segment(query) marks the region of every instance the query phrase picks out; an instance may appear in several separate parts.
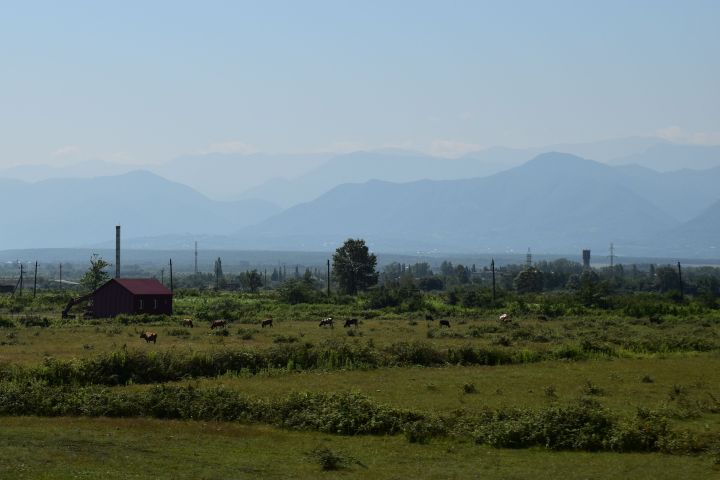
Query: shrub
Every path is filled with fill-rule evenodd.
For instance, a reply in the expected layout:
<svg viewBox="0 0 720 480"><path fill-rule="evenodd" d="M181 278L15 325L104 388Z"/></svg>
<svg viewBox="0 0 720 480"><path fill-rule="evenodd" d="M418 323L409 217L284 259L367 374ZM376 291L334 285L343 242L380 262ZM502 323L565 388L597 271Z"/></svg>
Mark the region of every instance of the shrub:
<svg viewBox="0 0 720 480"><path fill-rule="evenodd" d="M590 396L600 396L604 395L604 390L589 380L586 380L585 384L581 388L582 394Z"/></svg>
<svg viewBox="0 0 720 480"><path fill-rule="evenodd" d="M39 326L42 327L48 327L50 323L48 317L42 317L35 315L24 315L19 319L19 323L24 326L27 327Z"/></svg>
<svg viewBox="0 0 720 480"><path fill-rule="evenodd" d="M10 319L5 317L0 317L0 328L13 328L15 327L15 323Z"/></svg>
<svg viewBox="0 0 720 480"><path fill-rule="evenodd" d="M466 394L474 394L478 393L477 387L472 383L465 383L463 386L463 392Z"/></svg>
<svg viewBox="0 0 720 480"><path fill-rule="evenodd" d="M304 303L312 303L318 299L320 294L314 287L302 279L293 279L287 281L280 286L278 290L280 301L292 305Z"/></svg>
<svg viewBox="0 0 720 480"><path fill-rule="evenodd" d="M238 335L244 340L250 340L252 339L254 334L258 333L259 331L255 329L249 329L239 328L237 332L237 336Z"/></svg>
<svg viewBox="0 0 720 480"><path fill-rule="evenodd" d="M323 471L331 471L338 470L342 468L346 468L349 464L349 458L345 455L334 452L326 447L318 447L308 453L309 457L318 463Z"/></svg>

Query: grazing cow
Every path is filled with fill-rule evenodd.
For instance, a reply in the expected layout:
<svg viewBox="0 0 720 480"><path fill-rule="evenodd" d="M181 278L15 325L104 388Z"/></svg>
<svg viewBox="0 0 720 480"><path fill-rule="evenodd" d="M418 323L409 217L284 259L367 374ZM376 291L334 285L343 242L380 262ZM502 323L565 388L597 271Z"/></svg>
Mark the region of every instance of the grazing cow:
<svg viewBox="0 0 720 480"><path fill-rule="evenodd" d="M155 344L157 339L157 333L151 332L144 332L139 336L147 341L145 342L148 343L151 341Z"/></svg>
<svg viewBox="0 0 720 480"><path fill-rule="evenodd" d="M344 326L346 328L354 325L357 329L358 325L358 319L356 318L352 318L350 319L346 319Z"/></svg>
<svg viewBox="0 0 720 480"><path fill-rule="evenodd" d="M320 321L319 326L322 327L330 326L332 329L333 325L333 319L332 317L328 317Z"/></svg>
<svg viewBox="0 0 720 480"><path fill-rule="evenodd" d="M439 324L441 328L444 326L450 328L450 322L447 320L440 320Z"/></svg>
<svg viewBox="0 0 720 480"><path fill-rule="evenodd" d="M182 322L182 326L187 327L193 328L194 327L192 319L184 319Z"/></svg>
<svg viewBox="0 0 720 480"><path fill-rule="evenodd" d="M504 323L508 323L512 321L511 316L508 314L504 313L499 316L499 321Z"/></svg>
<svg viewBox="0 0 720 480"><path fill-rule="evenodd" d="M265 328L266 326L271 327L273 327L273 319L271 318L270 318L263 320L261 323L262 328Z"/></svg>
<svg viewBox="0 0 720 480"><path fill-rule="evenodd" d="M225 320L214 320L211 325L211 329L219 328L221 327L225 328L227 325L227 321Z"/></svg>

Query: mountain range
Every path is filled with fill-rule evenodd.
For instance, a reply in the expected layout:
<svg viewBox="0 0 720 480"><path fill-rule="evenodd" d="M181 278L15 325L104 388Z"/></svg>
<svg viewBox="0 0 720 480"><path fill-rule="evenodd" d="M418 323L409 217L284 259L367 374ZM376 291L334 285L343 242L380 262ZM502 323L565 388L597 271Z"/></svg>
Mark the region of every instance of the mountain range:
<svg viewBox="0 0 720 480"><path fill-rule="evenodd" d="M447 158L399 149L361 151L344 154L312 153L308 154L218 153L203 153L181 156L165 162L142 165L125 165L99 160L93 160L65 166L26 165L0 169L0 178L9 178L33 182L54 178L87 178L122 174L139 169L147 170L172 181L184 184L215 200L262 199L285 208L315 199L335 186L346 183L357 183L375 179L393 182L408 182L426 179L433 180L455 180L488 176L522 164L543 153L550 151L561 151L612 165L643 166L659 173L691 168L697 170L703 170L720 165L720 147L673 144L663 139L652 137L629 137L594 142L526 148L493 147L468 153L458 158Z"/></svg>
<svg viewBox="0 0 720 480"><path fill-rule="evenodd" d="M246 200L231 202L219 202L211 200L187 186L167 180L149 172L137 171L114 176L74 179L54 179L31 183L16 180L0 179L0 204L4 207L0 218L0 248L87 245L103 241L109 237L113 224L124 225L124 235L131 237L151 236L189 232L197 233L206 232L215 234L232 233L244 226L255 223L280 211L279 207L261 200Z"/></svg>
<svg viewBox="0 0 720 480"><path fill-rule="evenodd" d="M337 187L313 201L290 208L256 225L244 228L239 236L279 247L288 239L307 248L319 249L328 244L337 243L350 236L360 236L376 243L379 248L396 248L399 244L408 249L424 249L430 246L451 251L519 251L533 245L547 251L575 251L585 247L605 248L611 242L635 246L656 244L654 239L679 226L682 222L657 204L657 199L662 197L662 189L646 187L655 177L665 179L666 174L650 171L646 179L636 170L627 176L622 169L563 153L546 153L520 166L494 175L474 179L435 181L427 180L398 184L374 180L360 184L346 184ZM701 193L707 197L720 198L720 193L711 190ZM649 198L639 194L637 184L653 195ZM703 177L682 172L688 179Z"/></svg>
<svg viewBox="0 0 720 480"><path fill-rule="evenodd" d="M589 248L605 250L610 242L634 255L716 256L720 241L720 167L661 171L619 160L603 163L564 153L544 153L523 161L527 151L495 149L454 159L444 159L403 151L358 152L322 160L316 168L290 180L277 181L239 195L240 200L218 202L185 185L144 170L93 178L56 178L32 183L0 177L0 201L6 206L0 220L0 249L51 246L100 245L112 240L112 226L121 223L128 243L138 248L182 248L199 236L207 247L328 251L350 236L366 238L375 249L391 252L519 252L531 247L544 252L566 252ZM688 158L709 166L712 148L704 148ZM201 161L185 160L197 169L183 171L186 176L199 172ZM671 146L675 156L695 149L678 149ZM213 165L221 165L229 159L220 156ZM669 145L655 144L659 152ZM608 156L620 150L608 149Z"/></svg>

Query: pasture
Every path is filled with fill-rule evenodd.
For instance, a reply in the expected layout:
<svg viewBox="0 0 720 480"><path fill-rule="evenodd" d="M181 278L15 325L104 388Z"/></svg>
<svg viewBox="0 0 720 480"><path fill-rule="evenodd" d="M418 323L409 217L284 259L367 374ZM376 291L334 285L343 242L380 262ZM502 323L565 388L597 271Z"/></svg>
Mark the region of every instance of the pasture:
<svg viewBox="0 0 720 480"><path fill-rule="evenodd" d="M425 311L405 312L394 309L367 310L359 303L285 305L269 295L178 295L174 317L121 317L111 320L59 319L61 299L41 298L21 309L0 308L0 426L3 430L1 478L73 478L80 474L110 478L123 466L123 478L151 478L171 474L178 478L314 478L335 454L341 474L349 478L508 478L536 478L538 469L571 478L675 478L709 478L720 473L720 318L716 311L655 318L588 312L550 317L531 312L513 314L511 323L497 320L502 310L435 306ZM583 415L582 428L592 430L594 440L579 436L572 444L559 442L549 433L563 416ZM157 343L147 343L139 336L146 331L157 333ZM228 319L228 326L210 329L212 320ZM358 327L342 327L347 318L359 318ZM335 318L333 327L318 325L327 315ZM185 318L193 318L194 328L182 326ZM154 459L153 465L142 465L147 455ZM273 327L260 324L272 316ZM439 327L440 320L448 320L450 327Z"/></svg>

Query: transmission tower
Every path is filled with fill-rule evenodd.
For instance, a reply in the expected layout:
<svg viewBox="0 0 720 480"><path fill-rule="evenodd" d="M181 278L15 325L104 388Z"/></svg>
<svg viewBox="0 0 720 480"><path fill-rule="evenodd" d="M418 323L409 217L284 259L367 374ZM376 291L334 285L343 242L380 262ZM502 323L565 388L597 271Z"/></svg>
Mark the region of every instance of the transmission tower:
<svg viewBox="0 0 720 480"><path fill-rule="evenodd" d="M528 251L526 255L526 267L529 268L532 266L532 256L530 248L528 248Z"/></svg>

